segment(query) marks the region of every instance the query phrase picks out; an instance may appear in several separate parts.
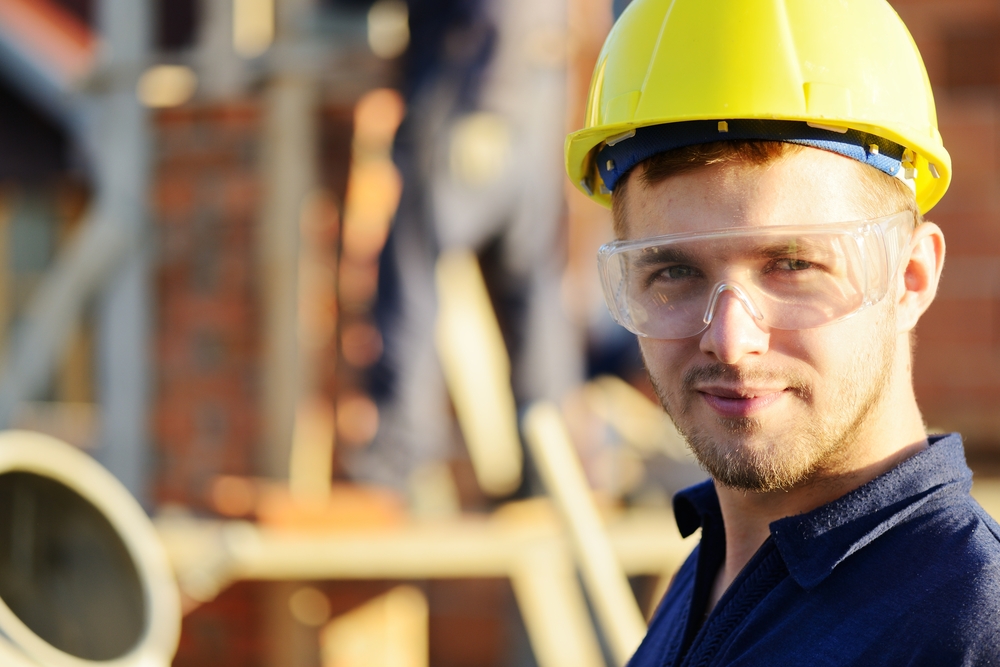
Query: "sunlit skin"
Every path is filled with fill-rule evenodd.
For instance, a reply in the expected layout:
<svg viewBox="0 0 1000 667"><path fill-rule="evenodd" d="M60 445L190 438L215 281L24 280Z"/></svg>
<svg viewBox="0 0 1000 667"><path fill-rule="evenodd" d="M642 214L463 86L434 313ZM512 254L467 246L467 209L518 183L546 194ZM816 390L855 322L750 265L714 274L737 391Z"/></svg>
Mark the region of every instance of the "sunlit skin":
<svg viewBox="0 0 1000 667"><path fill-rule="evenodd" d="M773 330L755 319L730 291L721 295L711 326L701 334L680 340L638 339L647 368L664 406L690 440L695 433L702 447L720 455L769 462L797 481L786 488L767 491L739 490L716 481L727 541L725 563L716 580L712 606L768 536L771 521L815 509L859 487L927 446L927 436L912 386L910 333L933 299L941 273L945 245L939 227L926 221L918 227L884 302L838 322L807 330ZM624 238L637 239L672 233L752 226L838 223L873 217L859 202L858 164L833 153L807 147L763 167L743 164L713 165L647 186L633 172L624 204ZM741 433L732 426L752 418L755 428Z"/></svg>

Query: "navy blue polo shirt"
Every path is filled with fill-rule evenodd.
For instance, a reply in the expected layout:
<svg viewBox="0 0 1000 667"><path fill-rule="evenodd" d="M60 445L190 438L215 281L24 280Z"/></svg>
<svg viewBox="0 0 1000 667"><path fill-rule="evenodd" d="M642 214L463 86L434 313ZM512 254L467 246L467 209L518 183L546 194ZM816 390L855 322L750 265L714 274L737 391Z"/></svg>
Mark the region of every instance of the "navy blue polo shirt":
<svg viewBox="0 0 1000 667"><path fill-rule="evenodd" d="M713 582L725 558L725 541L722 515L713 483L708 481L680 492L674 499L675 516L683 536L702 528L702 540L679 571L651 623L648 634L630 662L629 667L704 666L714 665L765 666L807 665L906 666L1000 665L1000 526L970 497L971 473L966 464L959 434L932 437L930 446L874 480L835 501L806 514L789 517L773 522L767 539L706 618L706 610Z"/></svg>

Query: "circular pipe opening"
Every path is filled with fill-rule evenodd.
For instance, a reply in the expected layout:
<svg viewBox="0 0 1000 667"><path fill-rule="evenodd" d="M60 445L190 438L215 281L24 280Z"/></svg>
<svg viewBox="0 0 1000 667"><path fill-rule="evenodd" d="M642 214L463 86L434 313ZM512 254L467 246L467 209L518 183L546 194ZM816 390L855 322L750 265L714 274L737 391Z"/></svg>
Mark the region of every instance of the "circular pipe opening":
<svg viewBox="0 0 1000 667"><path fill-rule="evenodd" d="M0 474L0 598L25 626L50 645L72 656L91 661L108 661L122 657L135 648L143 637L148 620L144 588L136 566L123 540L104 514L77 492L50 478L24 471L11 471Z"/></svg>

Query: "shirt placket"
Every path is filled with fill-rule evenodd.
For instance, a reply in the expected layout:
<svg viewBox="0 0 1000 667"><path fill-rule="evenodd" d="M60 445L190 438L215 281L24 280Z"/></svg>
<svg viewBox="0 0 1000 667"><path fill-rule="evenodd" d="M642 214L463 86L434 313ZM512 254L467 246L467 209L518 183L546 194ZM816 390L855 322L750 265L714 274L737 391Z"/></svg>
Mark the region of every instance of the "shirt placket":
<svg viewBox="0 0 1000 667"><path fill-rule="evenodd" d="M682 659L678 664L682 667L707 667L715 662L735 633L760 603L789 573L772 539L768 538L739 574L697 631ZM702 616L711 590L711 582L704 600L694 599L702 604L692 606L692 612L700 605ZM706 574L704 578L714 580L714 574ZM695 619L689 618L689 624Z"/></svg>

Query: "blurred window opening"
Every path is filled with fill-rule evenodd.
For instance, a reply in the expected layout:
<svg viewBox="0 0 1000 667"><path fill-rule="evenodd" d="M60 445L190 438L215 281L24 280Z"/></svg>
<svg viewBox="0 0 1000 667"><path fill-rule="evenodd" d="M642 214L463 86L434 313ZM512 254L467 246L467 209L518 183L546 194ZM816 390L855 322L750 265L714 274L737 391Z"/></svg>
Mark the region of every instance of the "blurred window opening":
<svg viewBox="0 0 1000 667"><path fill-rule="evenodd" d="M134 647L143 636L146 624L146 606L142 582L126 546L105 516L82 496L55 481L28 472L10 472L0 476L0 596L15 615L36 634L51 645L73 656L87 660L104 661L121 657Z"/></svg>
<svg viewBox="0 0 1000 667"><path fill-rule="evenodd" d="M198 0L157 0L155 8L155 43L158 49L165 51L175 51L184 49L194 46L200 19L200 4ZM82 0L61 0L65 2L79 2Z"/></svg>
<svg viewBox="0 0 1000 667"><path fill-rule="evenodd" d="M45 182L64 174L71 166L71 147L67 133L57 124L25 101L9 87L5 80L0 77L0 181L33 182Z"/></svg>

